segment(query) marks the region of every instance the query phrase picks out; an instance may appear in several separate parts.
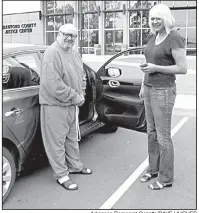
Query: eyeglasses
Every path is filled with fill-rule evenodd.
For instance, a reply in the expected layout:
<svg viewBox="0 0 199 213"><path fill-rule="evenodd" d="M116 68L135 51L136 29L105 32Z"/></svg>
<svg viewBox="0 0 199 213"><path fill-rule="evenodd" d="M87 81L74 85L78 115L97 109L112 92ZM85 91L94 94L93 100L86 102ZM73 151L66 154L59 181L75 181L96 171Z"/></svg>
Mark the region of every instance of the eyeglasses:
<svg viewBox="0 0 199 213"><path fill-rule="evenodd" d="M64 38L65 36L67 40L70 36L72 39L76 39L77 37L77 35L70 34L59 31L63 34Z"/></svg>

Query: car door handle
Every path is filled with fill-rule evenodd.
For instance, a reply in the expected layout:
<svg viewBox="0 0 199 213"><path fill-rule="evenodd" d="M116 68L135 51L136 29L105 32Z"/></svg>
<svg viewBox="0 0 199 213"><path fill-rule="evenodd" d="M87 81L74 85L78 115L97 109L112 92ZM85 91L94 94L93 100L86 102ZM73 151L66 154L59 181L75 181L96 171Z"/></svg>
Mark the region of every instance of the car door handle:
<svg viewBox="0 0 199 213"><path fill-rule="evenodd" d="M24 110L20 109L12 108L14 109L10 109L12 110L5 113L5 117L7 117L14 116L19 114Z"/></svg>
<svg viewBox="0 0 199 213"><path fill-rule="evenodd" d="M120 85L120 83L118 81L114 80L109 80L108 84L109 84L110 87L119 87Z"/></svg>

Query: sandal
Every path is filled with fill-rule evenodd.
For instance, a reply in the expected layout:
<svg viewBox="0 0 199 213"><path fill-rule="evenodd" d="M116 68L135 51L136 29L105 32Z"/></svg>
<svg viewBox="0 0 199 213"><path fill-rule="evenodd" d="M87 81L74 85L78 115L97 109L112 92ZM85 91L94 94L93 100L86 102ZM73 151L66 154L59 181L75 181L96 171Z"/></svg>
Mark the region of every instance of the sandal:
<svg viewBox="0 0 199 213"><path fill-rule="evenodd" d="M172 187L172 183L168 184L163 184L158 181L155 182L151 184L149 184L149 188L153 190L158 190L162 189L166 187Z"/></svg>
<svg viewBox="0 0 199 213"><path fill-rule="evenodd" d="M57 179L57 183L63 187L68 190L77 190L78 189L78 185L72 182L72 181L69 177L68 180L67 180L62 183Z"/></svg>
<svg viewBox="0 0 199 213"><path fill-rule="evenodd" d="M72 174L83 174L88 175L92 174L92 170L88 168L84 168L80 171L69 172Z"/></svg>
<svg viewBox="0 0 199 213"><path fill-rule="evenodd" d="M149 181L153 178L157 177L158 175L158 173L153 173L155 174L149 173L147 173L143 175L140 180L142 183L148 182Z"/></svg>

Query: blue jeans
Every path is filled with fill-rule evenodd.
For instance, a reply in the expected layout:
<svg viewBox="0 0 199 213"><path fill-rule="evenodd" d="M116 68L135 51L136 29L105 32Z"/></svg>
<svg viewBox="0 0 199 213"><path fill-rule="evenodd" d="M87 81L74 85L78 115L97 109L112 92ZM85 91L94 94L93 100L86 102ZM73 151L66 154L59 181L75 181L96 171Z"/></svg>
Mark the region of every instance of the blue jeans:
<svg viewBox="0 0 199 213"><path fill-rule="evenodd" d="M176 95L176 86L172 87L156 88L144 85L144 100L146 116L147 125L148 141L149 167L148 166L147 172L153 173L158 173L158 181L161 183L172 183L174 180L174 149L173 144L171 138L171 124L172 112L175 101Z"/></svg>

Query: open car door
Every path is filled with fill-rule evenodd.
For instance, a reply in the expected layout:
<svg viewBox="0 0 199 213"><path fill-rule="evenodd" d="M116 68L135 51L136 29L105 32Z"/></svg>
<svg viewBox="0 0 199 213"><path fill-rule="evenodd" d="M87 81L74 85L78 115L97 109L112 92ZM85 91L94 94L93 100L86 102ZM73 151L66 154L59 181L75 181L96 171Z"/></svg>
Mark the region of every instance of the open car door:
<svg viewBox="0 0 199 213"><path fill-rule="evenodd" d="M139 131L146 131L146 124L145 115L144 104L143 100L139 98L139 94L142 82L143 74L139 67L141 62L142 63L146 62L143 55L136 55L143 51L143 47L135 47L119 53L110 59L98 70L96 78L96 109L99 115L99 119L105 123L110 125L122 127Z"/></svg>

